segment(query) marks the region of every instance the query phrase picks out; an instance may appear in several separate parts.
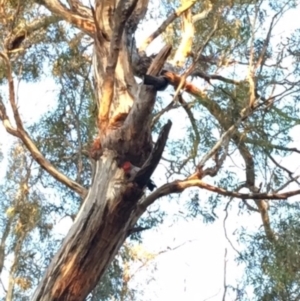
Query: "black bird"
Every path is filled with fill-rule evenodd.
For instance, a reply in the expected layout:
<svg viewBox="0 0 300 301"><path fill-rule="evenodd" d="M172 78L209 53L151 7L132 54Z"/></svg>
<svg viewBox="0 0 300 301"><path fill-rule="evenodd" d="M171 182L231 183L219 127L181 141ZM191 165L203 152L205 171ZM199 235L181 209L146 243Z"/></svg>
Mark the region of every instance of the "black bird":
<svg viewBox="0 0 300 301"><path fill-rule="evenodd" d="M148 75L144 75L143 82L143 84L148 85L152 85L155 89L157 91L163 91L166 89L170 82L169 81L166 77L162 76L157 76L159 77Z"/></svg>
<svg viewBox="0 0 300 301"><path fill-rule="evenodd" d="M147 188L151 191L152 191L157 187L155 183L150 179L149 180L147 183Z"/></svg>
<svg viewBox="0 0 300 301"><path fill-rule="evenodd" d="M137 173L140 169L139 167L133 165L128 161L127 161L122 164L122 167L125 173L129 179L133 179ZM154 182L150 179L149 179L146 184L146 187L151 191L152 191L157 187Z"/></svg>

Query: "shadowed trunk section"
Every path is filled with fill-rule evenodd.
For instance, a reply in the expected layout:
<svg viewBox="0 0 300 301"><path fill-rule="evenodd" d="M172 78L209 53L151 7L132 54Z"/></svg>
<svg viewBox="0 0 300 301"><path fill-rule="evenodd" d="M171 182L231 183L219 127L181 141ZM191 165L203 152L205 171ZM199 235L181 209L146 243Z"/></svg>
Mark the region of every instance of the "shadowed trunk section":
<svg viewBox="0 0 300 301"><path fill-rule="evenodd" d="M40 301L45 300L78 301L83 300L88 294L97 284L126 238L130 225L129 221L137 202L144 192L134 183L128 183L124 178L124 173L122 169L118 168L115 159L115 153L111 151L106 151L97 164L94 180L83 205L61 248L54 258L48 270L40 284L32 300Z"/></svg>

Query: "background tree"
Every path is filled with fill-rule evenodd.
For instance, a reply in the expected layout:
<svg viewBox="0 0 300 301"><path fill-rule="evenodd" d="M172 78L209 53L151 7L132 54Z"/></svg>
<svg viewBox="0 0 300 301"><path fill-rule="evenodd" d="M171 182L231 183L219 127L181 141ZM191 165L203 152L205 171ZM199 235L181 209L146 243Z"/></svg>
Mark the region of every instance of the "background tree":
<svg viewBox="0 0 300 301"><path fill-rule="evenodd" d="M24 289L37 288L31 300L60 300L109 299L112 293L121 294L124 288L119 281L124 267L119 259L111 264L128 236L140 239L140 231L162 222L164 213L150 214L146 210L160 198L192 188L190 199L185 200L186 216L203 216L206 222L216 220L216 207L231 207L233 198L238 199L241 212L260 214L264 231L255 235L251 252L240 253L239 259L245 261L249 267L246 282L256 289L257 296L266 300L285 300L299 295L297 284L297 217L292 207L284 206L284 214L290 218L283 223L282 203L268 200L285 200L300 193L299 184L295 170L287 168L285 158L298 158L300 150L293 143L293 132L299 124L298 103L299 85L298 32L281 41L275 38L276 28L289 10L297 5L292 1L200 1L164 2L162 11L164 22L137 47L135 37L138 27L146 17L149 0L94 1L93 6L75 0L12 1L2 0L0 6L2 41L0 75L1 82L0 117L7 132L19 139L20 143L11 150L11 161L6 178L12 181L3 188L2 229L0 267L4 266L5 257L11 253L13 257L6 300L21 298ZM53 78L57 88L57 100L36 124L24 126L17 102L17 83L43 80L49 77ZM50 237L55 223L53 215L73 218L74 223L54 257L59 244ZM166 164L167 182L150 193L144 192L151 176L160 161ZM145 53L148 47L161 33L164 42L154 55ZM172 97L157 97L158 84L174 86ZM266 285L261 287L250 279L252 274L261 273ZM124 248L119 254L125 262L131 260L129 249ZM123 167L129 164L142 168L135 175ZM197 188L214 192L206 199L200 195ZM55 190L62 202L56 203L48 198ZM42 278L36 262L48 267ZM253 241L245 234L240 236L246 244ZM41 258L33 249L47 250ZM177 121L168 139L172 123L168 119ZM270 212L277 216L271 225ZM137 84L137 77L144 79L144 84ZM35 246L37 237L44 245ZM115 292L108 289L113 282ZM182 139L173 133L180 131ZM28 265L33 265L29 275ZM152 142L152 130L156 141Z"/></svg>

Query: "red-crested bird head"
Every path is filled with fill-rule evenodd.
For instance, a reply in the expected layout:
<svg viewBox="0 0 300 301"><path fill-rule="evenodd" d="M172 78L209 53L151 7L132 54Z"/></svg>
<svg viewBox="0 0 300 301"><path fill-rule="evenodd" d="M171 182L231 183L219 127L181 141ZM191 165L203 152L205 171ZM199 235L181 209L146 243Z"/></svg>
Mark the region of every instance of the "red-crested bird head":
<svg viewBox="0 0 300 301"><path fill-rule="evenodd" d="M132 168L132 164L128 161L126 161L122 166L123 169L125 173L130 173L130 172Z"/></svg>

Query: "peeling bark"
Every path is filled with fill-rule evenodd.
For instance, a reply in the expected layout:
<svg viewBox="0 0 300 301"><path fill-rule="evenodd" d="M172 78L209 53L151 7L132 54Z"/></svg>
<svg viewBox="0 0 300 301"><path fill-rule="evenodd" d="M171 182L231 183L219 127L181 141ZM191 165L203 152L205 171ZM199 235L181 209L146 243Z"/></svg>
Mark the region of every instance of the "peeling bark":
<svg viewBox="0 0 300 301"><path fill-rule="evenodd" d="M53 13L61 17L66 21L78 28L87 34L91 36L95 33L95 25L92 19L93 18L83 17L79 11L79 13L75 13L72 11L66 8L60 1L56 0L35 0L35 2L36 2L43 5Z"/></svg>
<svg viewBox="0 0 300 301"><path fill-rule="evenodd" d="M140 18L145 14L148 1L132 1L122 0L116 1L97 1L93 17L96 23L94 36L95 42L94 69L97 88L96 93L98 104L98 119L99 135L96 142L101 148L102 156L97 160L92 184L74 223L36 291L32 300L51 300L78 301L83 300L97 284L134 226L147 207L137 206L144 193L145 186L159 161L166 143L171 123L166 126L159 140L151 159L147 161L153 149L151 134L151 126L152 112L156 97L156 91L150 87L138 85L134 78L128 46L135 45L132 34L136 28ZM128 160L133 164L141 167L145 164L143 171L137 178L129 182L124 173L123 169L119 168L121 160ZM162 50L161 55L156 60L155 67L152 72L160 72L170 52L170 45Z"/></svg>
<svg viewBox="0 0 300 301"><path fill-rule="evenodd" d="M76 219L63 243L44 276L32 299L37 301L50 300L82 301L97 284L127 237L131 232L134 225L148 207L137 205L143 194L145 181L136 182L127 180L123 169L119 168L116 160L117 154L111 150L105 150L103 155L97 163L93 183L79 212ZM155 167L158 163L167 140L171 123L167 123L157 143L155 160L150 161ZM145 174L138 176L139 180L145 180ZM153 170L146 174L146 178L151 176ZM150 165L146 164L146 173Z"/></svg>
<svg viewBox="0 0 300 301"><path fill-rule="evenodd" d="M176 66L181 67L183 66L188 56L192 55L192 47L194 36L195 29L194 26L192 18L192 14L191 10L188 10L183 13L182 20L182 27L183 36L180 44L174 56L174 57L173 61Z"/></svg>
<svg viewBox="0 0 300 301"><path fill-rule="evenodd" d="M94 180L82 207L62 246L56 255L43 279L40 284L32 300L83 300L96 285L110 263L123 243L129 230L129 221L133 211L138 201L143 194L143 190L134 183L127 183L123 170L118 167L115 159L116 155L114 151L105 151L102 157L97 163Z"/></svg>

